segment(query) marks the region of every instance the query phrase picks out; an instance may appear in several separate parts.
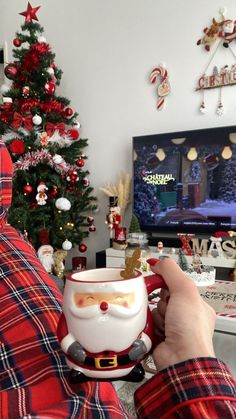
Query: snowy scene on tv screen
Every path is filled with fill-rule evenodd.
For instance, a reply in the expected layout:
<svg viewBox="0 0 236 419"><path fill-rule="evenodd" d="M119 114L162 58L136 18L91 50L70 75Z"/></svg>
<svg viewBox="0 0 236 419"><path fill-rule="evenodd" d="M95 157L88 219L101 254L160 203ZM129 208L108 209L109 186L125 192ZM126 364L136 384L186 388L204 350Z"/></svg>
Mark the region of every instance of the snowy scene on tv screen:
<svg viewBox="0 0 236 419"><path fill-rule="evenodd" d="M170 228L180 226L204 228L214 230L218 229L229 230L236 228L236 145L224 146L216 144L193 147L181 146L159 147L155 145L145 145L136 143L133 150L134 158L134 212L137 216L142 226L161 226Z"/></svg>

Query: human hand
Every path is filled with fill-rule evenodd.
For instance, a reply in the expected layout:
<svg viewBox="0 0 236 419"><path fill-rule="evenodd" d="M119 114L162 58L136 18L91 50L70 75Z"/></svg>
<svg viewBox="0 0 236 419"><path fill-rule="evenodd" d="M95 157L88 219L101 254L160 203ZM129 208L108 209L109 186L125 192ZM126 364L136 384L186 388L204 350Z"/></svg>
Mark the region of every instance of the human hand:
<svg viewBox="0 0 236 419"><path fill-rule="evenodd" d="M212 339L216 316L215 311L207 303L203 301L195 284L181 269L173 259L168 258L156 262L150 259L151 270L163 277L168 287L168 290L161 290L160 297L157 308L152 311L153 315L154 321L158 334L162 333L165 337L164 341L157 346L153 352L153 357L157 370L161 370L174 364L194 358L203 357L215 357Z"/></svg>

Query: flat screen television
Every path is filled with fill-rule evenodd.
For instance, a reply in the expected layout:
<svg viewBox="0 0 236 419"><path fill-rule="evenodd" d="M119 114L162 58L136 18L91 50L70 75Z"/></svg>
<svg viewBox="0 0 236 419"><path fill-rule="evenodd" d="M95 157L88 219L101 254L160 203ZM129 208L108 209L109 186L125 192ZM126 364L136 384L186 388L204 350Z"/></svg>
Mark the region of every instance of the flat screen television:
<svg viewBox="0 0 236 419"><path fill-rule="evenodd" d="M236 126L229 127L211 128L196 130L133 137L133 213L137 216L142 230L153 233L158 232L175 233L182 232L208 235L218 231L228 231L236 229Z"/></svg>

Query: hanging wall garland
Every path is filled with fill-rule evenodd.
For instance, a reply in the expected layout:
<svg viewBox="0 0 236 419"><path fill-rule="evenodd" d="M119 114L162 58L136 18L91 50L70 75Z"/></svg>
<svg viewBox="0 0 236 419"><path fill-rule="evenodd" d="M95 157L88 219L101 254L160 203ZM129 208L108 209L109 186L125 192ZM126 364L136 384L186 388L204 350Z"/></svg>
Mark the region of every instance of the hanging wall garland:
<svg viewBox="0 0 236 419"><path fill-rule="evenodd" d="M221 18L219 22L214 18L212 19L212 23L210 27L203 30L204 36L197 41L197 45L203 45L205 50L209 52L213 44L218 41L218 44L213 53L203 73L199 79L196 90L201 92L202 96L201 104L199 109L202 114L206 113L207 109L205 101L205 89L219 88L219 97L216 112L218 116L222 116L224 113L224 107L222 97L222 87L236 85L236 56L231 46L231 42L236 39L236 21L229 19L226 20L224 16L226 9L220 9ZM222 46L228 49L233 56L235 62L232 66L224 65L220 68L214 66L212 71L209 75L207 72L216 55Z"/></svg>

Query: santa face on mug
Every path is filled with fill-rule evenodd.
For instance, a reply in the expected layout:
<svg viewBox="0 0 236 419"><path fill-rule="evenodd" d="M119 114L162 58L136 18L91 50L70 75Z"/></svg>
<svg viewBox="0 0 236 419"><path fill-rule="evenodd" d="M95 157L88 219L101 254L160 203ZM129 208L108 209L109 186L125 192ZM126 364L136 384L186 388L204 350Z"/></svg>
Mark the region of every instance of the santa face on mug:
<svg viewBox="0 0 236 419"><path fill-rule="evenodd" d="M112 351L117 352L122 351L130 346L145 328L147 315L147 294L145 285L142 277L131 278L131 279L107 283L77 283L72 281L68 281L64 294L64 301L68 301L63 307L63 311L65 315L68 329L71 335L89 352L93 352Z"/></svg>

